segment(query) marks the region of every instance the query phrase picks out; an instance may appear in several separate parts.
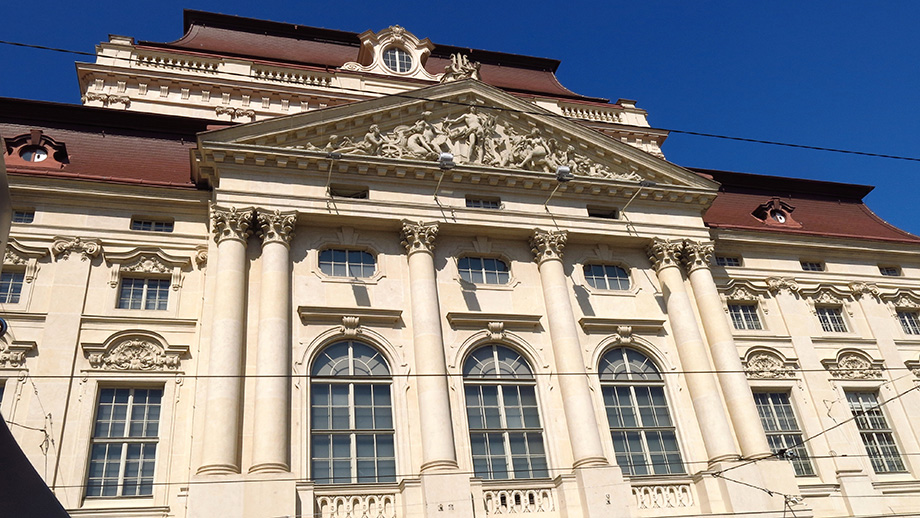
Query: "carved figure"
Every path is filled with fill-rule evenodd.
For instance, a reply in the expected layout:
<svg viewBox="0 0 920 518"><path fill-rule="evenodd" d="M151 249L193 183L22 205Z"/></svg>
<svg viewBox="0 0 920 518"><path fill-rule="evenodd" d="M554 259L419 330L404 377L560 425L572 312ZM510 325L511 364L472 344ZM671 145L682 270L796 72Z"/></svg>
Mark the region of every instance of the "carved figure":
<svg viewBox="0 0 920 518"><path fill-rule="evenodd" d="M471 106L469 112L461 115L453 119L447 119L442 123L446 127L456 124L462 124L462 127L450 129L449 136L452 140L462 139L466 139L467 143L467 150L464 156L467 162L472 162L475 150L478 148L484 148L484 140L486 132L486 127L494 125L494 121L489 121L490 116L484 114L480 114L476 106ZM482 150L478 158L482 159Z"/></svg>
<svg viewBox="0 0 920 518"><path fill-rule="evenodd" d="M470 79L481 80L479 71L481 66L480 62L470 62L468 56L456 53L451 55L451 62L445 67L445 71L440 80L441 84L465 79Z"/></svg>

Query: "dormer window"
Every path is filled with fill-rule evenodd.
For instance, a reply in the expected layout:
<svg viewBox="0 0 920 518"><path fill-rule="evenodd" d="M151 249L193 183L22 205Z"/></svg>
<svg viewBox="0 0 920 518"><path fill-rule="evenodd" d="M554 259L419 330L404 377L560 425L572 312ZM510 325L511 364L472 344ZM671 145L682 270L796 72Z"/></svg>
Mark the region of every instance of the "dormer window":
<svg viewBox="0 0 920 518"><path fill-rule="evenodd" d="M48 158L48 152L44 147L38 146L26 146L20 150L19 154L22 159L27 162L41 162Z"/></svg>
<svg viewBox="0 0 920 518"><path fill-rule="evenodd" d="M63 164L68 164L68 156L65 144L43 134L43 130L33 128L30 132L6 139L6 153L11 160L8 165L15 164L18 160L30 164L35 164L48 161ZM42 165L48 167L48 163Z"/></svg>
<svg viewBox="0 0 920 518"><path fill-rule="evenodd" d="M397 47L392 47L384 51L383 56L385 65L391 70L398 73L406 73L410 71L412 66L412 59L409 53L402 49Z"/></svg>

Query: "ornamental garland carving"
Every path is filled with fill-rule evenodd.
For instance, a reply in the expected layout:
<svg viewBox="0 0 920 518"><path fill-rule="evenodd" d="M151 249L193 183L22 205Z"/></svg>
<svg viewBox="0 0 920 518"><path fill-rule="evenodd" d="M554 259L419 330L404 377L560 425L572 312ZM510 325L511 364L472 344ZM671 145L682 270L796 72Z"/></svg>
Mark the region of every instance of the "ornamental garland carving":
<svg viewBox="0 0 920 518"><path fill-rule="evenodd" d="M850 290L855 298L859 298L865 295L870 295L877 298L880 296L880 291L877 285L863 282L851 282L849 285Z"/></svg>
<svg viewBox="0 0 920 518"><path fill-rule="evenodd" d="M145 337L128 337L116 342L107 351L89 354L87 358L92 368L106 370L137 371L173 371L178 370L180 363L180 357L178 353L171 353L166 351L161 344L155 342Z"/></svg>
<svg viewBox="0 0 920 518"><path fill-rule="evenodd" d="M683 244L679 241L671 241L659 238L654 238L648 246L646 250L648 256L652 264L653 268L656 272L665 267L672 266L679 266L679 262L683 251Z"/></svg>
<svg viewBox="0 0 920 518"><path fill-rule="evenodd" d="M438 229L438 225L435 223L426 224L422 222L403 221L401 244L406 248L409 254L421 251L431 253L434 249L434 241L437 235Z"/></svg>
<svg viewBox="0 0 920 518"><path fill-rule="evenodd" d="M278 210L270 211L258 210L256 214L258 223L260 227L259 234L265 244L273 242L289 245L294 234L293 230L296 223L297 216L296 212L282 212Z"/></svg>
<svg viewBox="0 0 920 518"><path fill-rule="evenodd" d="M232 207L227 209L216 206L211 206L211 212L212 230L214 234L215 241L219 243L227 239L231 239L242 241L245 245L252 232L250 228L253 212L253 208L240 208Z"/></svg>
<svg viewBox="0 0 920 518"><path fill-rule="evenodd" d="M770 292L774 294L787 290L791 293L797 293L801 290L794 278L769 277L771 278L764 279Z"/></svg>
<svg viewBox="0 0 920 518"><path fill-rule="evenodd" d="M567 232L559 230L554 231L550 231L539 229L535 229L533 234L530 239L531 250L535 257L535 261L539 264L550 259L561 259L562 258L567 239Z"/></svg>
<svg viewBox="0 0 920 518"><path fill-rule="evenodd" d="M700 268L709 268L714 247L712 242L702 242L685 239L682 244L682 249L681 258L686 266L688 273Z"/></svg>
<svg viewBox="0 0 920 518"><path fill-rule="evenodd" d="M744 364L744 370L747 377L753 379L788 379L795 378L797 366L794 362L789 362L785 360L778 354L771 351L759 350L748 354Z"/></svg>
<svg viewBox="0 0 920 518"><path fill-rule="evenodd" d="M822 362L834 378L846 380L858 380L862 379L867 380L879 379L883 377L883 362L879 360L873 360L860 352L854 351L841 351L835 360L823 360Z"/></svg>
<svg viewBox="0 0 920 518"><path fill-rule="evenodd" d="M85 239L78 237L72 238L60 237L55 239L52 245L52 251L55 256L65 260L69 258L71 253L79 253L82 261L93 258L99 254L101 250L101 246L97 239Z"/></svg>
<svg viewBox="0 0 920 518"><path fill-rule="evenodd" d="M533 128L524 133L500 121L492 113L485 113L480 107L473 105L464 112L451 117L433 118L431 112L425 111L414 123L397 126L387 132L377 124L372 124L361 140L353 140L350 136L331 135L326 145L321 147L310 143L292 146L290 148L332 153L426 160L436 160L441 153L451 153L456 163L502 168L554 173L559 166L566 166L575 175L637 182L644 178L633 172L618 172L577 152L573 145L561 143L554 138L545 136L539 128Z"/></svg>

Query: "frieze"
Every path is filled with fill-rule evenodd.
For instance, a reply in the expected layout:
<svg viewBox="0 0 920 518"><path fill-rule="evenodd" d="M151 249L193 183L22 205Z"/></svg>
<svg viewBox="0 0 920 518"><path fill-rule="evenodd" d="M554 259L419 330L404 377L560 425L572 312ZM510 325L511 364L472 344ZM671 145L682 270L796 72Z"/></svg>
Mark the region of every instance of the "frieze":
<svg viewBox="0 0 920 518"><path fill-rule="evenodd" d="M59 258L65 260L69 258L72 252L80 253L81 261L85 261L95 257L99 254L102 248L98 240L92 239L86 239L78 237L73 238L59 237L54 240L51 248L54 255Z"/></svg>
<svg viewBox="0 0 920 518"><path fill-rule="evenodd" d="M409 254L420 251L432 253L434 249L434 241L438 232L438 225L435 223L426 224L422 222L412 222L404 219L402 230L402 238L401 243L407 250Z"/></svg>
<svg viewBox="0 0 920 518"><path fill-rule="evenodd" d="M557 139L545 136L539 128L532 128L526 134L497 119L495 115L473 104L465 112L449 117L433 118L431 112L425 110L414 123L400 125L386 132L377 124L372 124L360 141L349 136L331 135L325 145L299 144L287 148L321 152L424 160L435 160L443 153L451 153L457 163L464 164L552 173L562 166L568 167L574 175L637 182L644 178L633 172L618 172L577 152L573 145L560 143Z"/></svg>
<svg viewBox="0 0 920 518"><path fill-rule="evenodd" d="M822 363L829 372L833 378L844 380L873 380L883 378L883 361L879 360L874 360L861 352L852 350L845 350L840 352L834 360L822 360Z"/></svg>
<svg viewBox="0 0 920 518"><path fill-rule="evenodd" d="M561 259L563 254L567 239L567 232L559 230L555 231L549 231L541 229L535 229L530 239L531 250L538 264L550 259Z"/></svg>

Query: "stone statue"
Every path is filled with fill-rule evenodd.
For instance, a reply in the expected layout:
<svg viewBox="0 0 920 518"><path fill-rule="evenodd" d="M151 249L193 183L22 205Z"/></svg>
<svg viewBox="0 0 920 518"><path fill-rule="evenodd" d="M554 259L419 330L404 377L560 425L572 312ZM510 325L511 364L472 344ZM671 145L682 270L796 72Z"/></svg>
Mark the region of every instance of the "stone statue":
<svg viewBox="0 0 920 518"><path fill-rule="evenodd" d="M481 80L479 71L481 66L480 62L470 62L468 56L456 53L451 55L451 63L445 67L445 71L440 80L441 84L465 79L470 79Z"/></svg>

